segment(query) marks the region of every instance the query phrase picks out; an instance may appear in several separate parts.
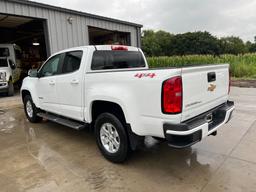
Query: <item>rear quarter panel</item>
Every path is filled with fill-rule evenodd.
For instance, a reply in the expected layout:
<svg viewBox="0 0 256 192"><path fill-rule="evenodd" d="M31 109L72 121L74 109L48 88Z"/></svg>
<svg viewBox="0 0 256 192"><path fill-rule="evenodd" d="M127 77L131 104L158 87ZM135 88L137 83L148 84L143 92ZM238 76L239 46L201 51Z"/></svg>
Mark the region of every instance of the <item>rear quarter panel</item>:
<svg viewBox="0 0 256 192"><path fill-rule="evenodd" d="M91 72L86 74L85 85L86 88L85 93L87 103L85 109L86 121L91 122L91 105L94 100L101 100L110 101L120 105L124 112L127 123L131 124L133 132L139 135L149 135L163 137L162 122L165 121L176 123L180 122L181 115L166 115L161 112L161 94L163 81L174 76L180 75L181 69L166 69L164 70L139 70L129 71L107 72Z"/></svg>

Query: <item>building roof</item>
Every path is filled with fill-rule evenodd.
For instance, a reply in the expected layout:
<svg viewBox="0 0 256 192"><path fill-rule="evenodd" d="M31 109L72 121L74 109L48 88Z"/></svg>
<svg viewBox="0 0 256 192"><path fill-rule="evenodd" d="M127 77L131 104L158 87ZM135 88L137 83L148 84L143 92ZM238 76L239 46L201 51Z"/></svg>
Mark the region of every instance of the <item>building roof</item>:
<svg viewBox="0 0 256 192"><path fill-rule="evenodd" d="M134 23L112 18L96 15L80 11L73 10L65 8L54 6L42 3L32 1L24 0L5 0L10 2L17 3L32 6L49 9L61 12L72 14L79 15L96 19L98 19L113 22L114 22L127 25L133 26L141 28L143 27L143 25Z"/></svg>

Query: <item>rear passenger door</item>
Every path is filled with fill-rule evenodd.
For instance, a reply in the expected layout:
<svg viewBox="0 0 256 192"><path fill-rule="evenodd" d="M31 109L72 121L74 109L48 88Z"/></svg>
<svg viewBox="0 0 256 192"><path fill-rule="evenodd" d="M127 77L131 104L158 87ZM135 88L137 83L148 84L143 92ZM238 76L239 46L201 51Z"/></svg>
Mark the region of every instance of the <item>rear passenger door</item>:
<svg viewBox="0 0 256 192"><path fill-rule="evenodd" d="M74 51L66 52L62 63L61 72L56 78L57 91L59 103L60 113L61 115L69 117L78 120L83 120L82 104L83 92L83 80L84 76L83 71L84 71L81 66L81 62L83 53L83 51L78 50L80 51Z"/></svg>

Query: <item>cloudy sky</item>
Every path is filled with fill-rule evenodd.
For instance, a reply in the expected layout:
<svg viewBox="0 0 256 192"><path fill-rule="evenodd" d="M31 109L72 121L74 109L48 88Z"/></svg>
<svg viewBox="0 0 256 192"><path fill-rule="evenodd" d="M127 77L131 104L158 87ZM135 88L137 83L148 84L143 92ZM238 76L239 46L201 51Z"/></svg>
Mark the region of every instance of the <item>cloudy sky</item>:
<svg viewBox="0 0 256 192"><path fill-rule="evenodd" d="M181 33L191 31L209 31L214 35L219 37L232 35L239 36L245 41L249 40L253 41L256 34L256 0L92 0L33 0L40 2L62 7L73 9L90 13L124 20L142 24L144 29L165 30L174 33Z"/></svg>

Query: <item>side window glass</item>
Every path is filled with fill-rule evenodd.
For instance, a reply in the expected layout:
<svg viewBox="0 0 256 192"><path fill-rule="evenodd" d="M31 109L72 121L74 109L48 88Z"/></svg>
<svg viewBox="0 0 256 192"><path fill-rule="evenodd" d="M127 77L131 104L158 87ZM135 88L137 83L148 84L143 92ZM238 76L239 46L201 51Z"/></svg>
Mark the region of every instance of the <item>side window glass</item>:
<svg viewBox="0 0 256 192"><path fill-rule="evenodd" d="M63 64L62 71L63 74L68 73L70 73L75 71L79 69L80 65L83 52L81 51L73 51L71 52L67 52L65 56Z"/></svg>
<svg viewBox="0 0 256 192"><path fill-rule="evenodd" d="M92 62L91 67L92 70L99 70L104 69L104 68L106 65L106 57L105 52L101 51L95 51L93 54Z"/></svg>
<svg viewBox="0 0 256 192"><path fill-rule="evenodd" d="M48 61L47 62L43 67L40 72L41 76L43 77L56 75L58 71L58 67L60 62L61 56L62 55L57 55L53 57Z"/></svg>

